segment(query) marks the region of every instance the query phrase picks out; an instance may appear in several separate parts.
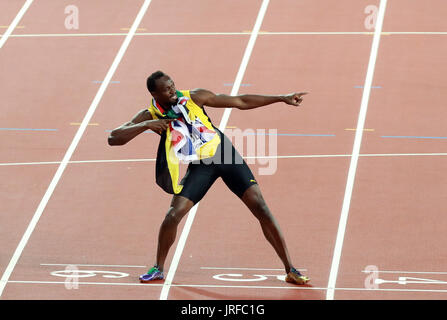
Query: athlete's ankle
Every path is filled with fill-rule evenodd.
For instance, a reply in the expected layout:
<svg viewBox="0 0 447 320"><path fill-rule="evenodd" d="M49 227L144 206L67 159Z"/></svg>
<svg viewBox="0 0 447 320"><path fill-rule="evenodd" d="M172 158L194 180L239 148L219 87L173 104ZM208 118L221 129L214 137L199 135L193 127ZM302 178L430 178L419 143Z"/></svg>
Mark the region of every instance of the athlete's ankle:
<svg viewBox="0 0 447 320"><path fill-rule="evenodd" d="M163 266L161 266L161 265L157 263L153 266L156 267L159 271L163 272Z"/></svg>
<svg viewBox="0 0 447 320"><path fill-rule="evenodd" d="M287 266L285 268L286 274L293 271L297 271L297 269L292 265Z"/></svg>

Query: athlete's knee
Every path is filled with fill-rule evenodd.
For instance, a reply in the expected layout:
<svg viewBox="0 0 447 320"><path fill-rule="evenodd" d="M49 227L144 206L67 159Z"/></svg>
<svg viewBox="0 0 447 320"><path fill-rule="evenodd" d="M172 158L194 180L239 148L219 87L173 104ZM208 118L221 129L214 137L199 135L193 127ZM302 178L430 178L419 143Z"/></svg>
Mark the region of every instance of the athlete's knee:
<svg viewBox="0 0 447 320"><path fill-rule="evenodd" d="M266 205L265 201L257 185L254 185L247 189L243 196L246 202L252 205L252 206L261 207L265 207Z"/></svg>
<svg viewBox="0 0 447 320"><path fill-rule="evenodd" d="M266 221L271 220L273 218L267 205L261 193L258 188L250 188L246 194L244 194L244 200L247 205L256 217L260 220Z"/></svg>
<svg viewBox="0 0 447 320"><path fill-rule="evenodd" d="M260 214L264 217L270 217L270 211L264 199L262 198L257 198L254 202L254 209Z"/></svg>
<svg viewBox="0 0 447 320"><path fill-rule="evenodd" d="M178 224L191 208L191 204L186 201L173 201L173 202L165 217L165 221L169 223Z"/></svg>
<svg viewBox="0 0 447 320"><path fill-rule="evenodd" d="M171 207L166 214L164 220L164 224L169 225L178 225L181 220L182 217L179 211L176 210L172 207Z"/></svg>
<svg viewBox="0 0 447 320"><path fill-rule="evenodd" d="M274 218L266 204L264 202L264 204L259 206L259 210L256 215L257 218L261 224L274 224L275 222Z"/></svg>

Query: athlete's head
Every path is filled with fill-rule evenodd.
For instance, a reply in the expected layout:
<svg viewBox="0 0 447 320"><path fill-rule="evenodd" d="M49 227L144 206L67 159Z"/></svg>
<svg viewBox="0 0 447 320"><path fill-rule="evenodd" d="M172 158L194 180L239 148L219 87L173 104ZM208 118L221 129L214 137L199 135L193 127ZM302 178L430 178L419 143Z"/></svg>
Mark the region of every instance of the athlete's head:
<svg viewBox="0 0 447 320"><path fill-rule="evenodd" d="M177 103L177 99L176 90L175 85L172 79L167 75L161 71L156 71L150 75L147 79L147 88L153 97L162 105L169 106Z"/></svg>

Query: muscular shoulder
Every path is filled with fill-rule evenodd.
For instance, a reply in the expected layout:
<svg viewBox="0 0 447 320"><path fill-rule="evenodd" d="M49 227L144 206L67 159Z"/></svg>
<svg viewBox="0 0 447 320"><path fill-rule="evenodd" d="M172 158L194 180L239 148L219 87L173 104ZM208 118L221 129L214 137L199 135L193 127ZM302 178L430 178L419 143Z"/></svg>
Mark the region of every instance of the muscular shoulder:
<svg viewBox="0 0 447 320"><path fill-rule="evenodd" d="M199 106L202 107L208 103L206 102L210 100L209 99L215 96L215 94L208 90L200 88L195 88L197 89L190 90L190 96L193 101Z"/></svg>
<svg viewBox="0 0 447 320"><path fill-rule="evenodd" d="M134 123L139 123L148 120L152 120L152 116L149 110L147 109L142 109L132 118L131 122Z"/></svg>

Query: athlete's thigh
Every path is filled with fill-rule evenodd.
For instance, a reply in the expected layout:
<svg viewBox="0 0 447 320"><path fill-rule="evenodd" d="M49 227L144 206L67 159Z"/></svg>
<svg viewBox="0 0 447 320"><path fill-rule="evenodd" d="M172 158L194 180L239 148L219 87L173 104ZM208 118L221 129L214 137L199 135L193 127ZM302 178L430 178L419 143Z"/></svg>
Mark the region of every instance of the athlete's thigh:
<svg viewBox="0 0 447 320"><path fill-rule="evenodd" d="M241 199L246 190L252 186L258 184L251 170L248 166L244 160L242 163L234 164L227 164L221 165L221 176L224 182L232 192Z"/></svg>
<svg viewBox="0 0 447 320"><path fill-rule="evenodd" d="M194 206L194 203L189 199L183 196L181 196L177 194L175 194L172 198L170 206L170 210L173 209L177 213L178 213L183 216L185 214Z"/></svg>
<svg viewBox="0 0 447 320"><path fill-rule="evenodd" d="M190 164L184 177L181 182L181 185L183 185L182 191L178 195L186 198L190 200L195 204L199 202L204 196L218 177L215 166L211 164L209 165L201 163L199 164Z"/></svg>

